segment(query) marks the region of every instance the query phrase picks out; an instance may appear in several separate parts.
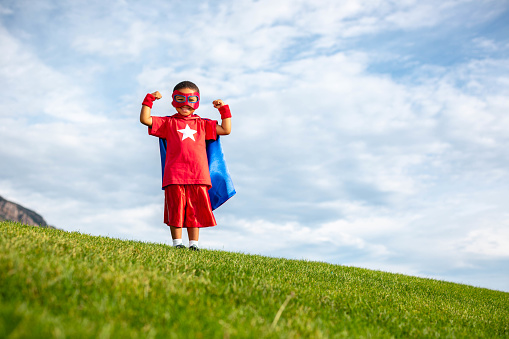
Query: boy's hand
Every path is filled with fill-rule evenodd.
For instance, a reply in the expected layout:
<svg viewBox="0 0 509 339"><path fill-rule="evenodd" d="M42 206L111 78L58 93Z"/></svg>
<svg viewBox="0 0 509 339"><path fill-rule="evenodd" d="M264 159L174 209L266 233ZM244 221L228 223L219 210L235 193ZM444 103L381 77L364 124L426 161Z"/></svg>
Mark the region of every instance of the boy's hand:
<svg viewBox="0 0 509 339"><path fill-rule="evenodd" d="M218 109L225 105L223 101L219 99L214 101L213 100L213 104L216 109Z"/></svg>
<svg viewBox="0 0 509 339"><path fill-rule="evenodd" d="M162 98L162 94L161 96L160 92L156 91L157 92L151 93L155 98L157 100L161 99Z"/></svg>

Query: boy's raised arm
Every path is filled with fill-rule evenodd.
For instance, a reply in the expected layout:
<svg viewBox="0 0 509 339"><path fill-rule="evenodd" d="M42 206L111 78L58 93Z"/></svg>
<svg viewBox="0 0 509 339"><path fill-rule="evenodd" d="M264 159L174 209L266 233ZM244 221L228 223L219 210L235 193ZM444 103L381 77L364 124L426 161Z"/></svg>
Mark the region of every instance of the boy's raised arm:
<svg viewBox="0 0 509 339"><path fill-rule="evenodd" d="M147 94L142 104L142 106L140 114L140 122L145 125L149 127L153 126L152 125L151 109L153 104L153 101L158 100L163 96L157 91L151 94Z"/></svg>
<svg viewBox="0 0 509 339"><path fill-rule="evenodd" d="M227 135L231 133L231 115L230 111L229 106L224 104L225 103L221 100L214 100L213 103L214 107L218 109L221 115L222 120L220 125L216 125L216 131L218 135Z"/></svg>

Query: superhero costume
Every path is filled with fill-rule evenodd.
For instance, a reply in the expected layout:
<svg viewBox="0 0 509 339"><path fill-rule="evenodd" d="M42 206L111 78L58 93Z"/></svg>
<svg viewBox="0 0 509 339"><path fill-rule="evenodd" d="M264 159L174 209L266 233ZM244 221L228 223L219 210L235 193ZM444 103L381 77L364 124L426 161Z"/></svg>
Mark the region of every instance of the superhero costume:
<svg viewBox="0 0 509 339"><path fill-rule="evenodd" d="M174 128L178 128L178 135L180 140L174 143L175 138L171 138L169 154L167 149L166 134L168 131L162 129L163 120L158 120L163 118L153 117L153 125L149 132L150 135L160 136L159 140L161 161L163 188L170 184L206 184L209 188L208 193L212 209L215 210L230 198L236 194L232 181L227 168L219 137L215 132L216 121L201 118L195 115L189 117L185 117L177 113L173 116L167 118L179 119L180 124L177 126L173 124ZM179 153L180 142L197 142L197 146L201 145L201 140L205 140L206 145L205 149L206 159L206 163L208 167L208 180L204 180L203 155L200 151L196 157L201 164L198 168L201 174L197 176L186 171L179 171L180 177L165 175L165 167L176 163L166 157L173 157ZM197 124L188 124L193 121L197 121ZM186 173L192 177L186 179ZM187 120L186 127L182 128ZM199 129L198 125L204 127ZM154 131L154 121L156 129Z"/></svg>

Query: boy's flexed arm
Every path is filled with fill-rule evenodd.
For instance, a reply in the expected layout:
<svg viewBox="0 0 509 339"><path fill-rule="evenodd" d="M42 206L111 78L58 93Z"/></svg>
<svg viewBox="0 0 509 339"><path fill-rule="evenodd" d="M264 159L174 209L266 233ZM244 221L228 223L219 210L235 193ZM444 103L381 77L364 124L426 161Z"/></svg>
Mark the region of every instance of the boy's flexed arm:
<svg viewBox="0 0 509 339"><path fill-rule="evenodd" d="M224 104L225 103L221 100L214 100L213 103L214 107L218 109L221 115L221 117L222 121L220 125L216 125L216 131L218 135L227 135L231 133L231 115L230 111L229 106Z"/></svg>
<svg viewBox="0 0 509 339"><path fill-rule="evenodd" d="M152 127L152 123L151 110L153 102L153 101L161 99L162 95L157 91L151 94L147 94L142 104L142 106L140 114L140 122L145 125L149 127Z"/></svg>

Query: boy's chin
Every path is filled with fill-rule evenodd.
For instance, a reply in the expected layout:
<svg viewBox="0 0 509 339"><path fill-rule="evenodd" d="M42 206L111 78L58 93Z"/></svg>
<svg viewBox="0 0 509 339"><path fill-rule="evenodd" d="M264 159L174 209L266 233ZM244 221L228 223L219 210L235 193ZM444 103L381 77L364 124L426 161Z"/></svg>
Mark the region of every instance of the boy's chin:
<svg viewBox="0 0 509 339"><path fill-rule="evenodd" d="M194 110L190 108L186 108L182 107L177 110L180 114L185 116L192 115L194 111Z"/></svg>

